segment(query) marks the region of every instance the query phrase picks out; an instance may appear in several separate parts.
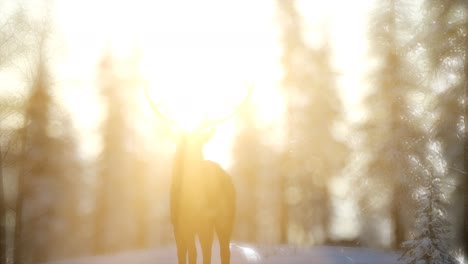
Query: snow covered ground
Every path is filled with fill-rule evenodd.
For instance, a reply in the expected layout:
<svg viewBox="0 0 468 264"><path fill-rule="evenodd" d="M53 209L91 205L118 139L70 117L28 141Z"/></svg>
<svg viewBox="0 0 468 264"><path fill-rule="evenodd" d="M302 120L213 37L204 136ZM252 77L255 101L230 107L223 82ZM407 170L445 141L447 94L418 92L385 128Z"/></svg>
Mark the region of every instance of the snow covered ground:
<svg viewBox="0 0 468 264"><path fill-rule="evenodd" d="M234 244L230 245L232 250L231 264L254 264L258 263L263 264L395 264L400 254L393 252L388 252L363 248L342 247L336 246L321 246L305 248L296 248L289 246L257 246L246 244ZM82 258L49 262L48 264L177 264L176 251L175 246L170 246L149 250L134 251L105 256L86 257ZM214 244L212 264L216 264L220 263L218 246ZM201 253L199 250L198 263L201 263Z"/></svg>

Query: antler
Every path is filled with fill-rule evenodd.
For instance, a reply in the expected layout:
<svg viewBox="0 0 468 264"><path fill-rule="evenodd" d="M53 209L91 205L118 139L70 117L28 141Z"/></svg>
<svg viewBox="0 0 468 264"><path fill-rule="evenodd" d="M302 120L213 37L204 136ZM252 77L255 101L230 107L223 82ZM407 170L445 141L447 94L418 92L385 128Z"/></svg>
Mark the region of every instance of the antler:
<svg viewBox="0 0 468 264"><path fill-rule="evenodd" d="M159 110L161 104L155 104L152 99L149 93L148 89L148 85L145 85L144 90L145 88L145 95L148 102L154 113L170 126L177 128L179 128L178 127L175 122L171 119L170 119L164 114Z"/></svg>
<svg viewBox="0 0 468 264"><path fill-rule="evenodd" d="M203 122L197 130L202 131L217 125L233 117L240 112L241 109L245 106L249 99L251 95L252 91L254 87L254 84L251 84L246 95L242 101L232 112L225 116L219 119L208 121ZM160 110L161 104L155 104L151 98L148 90L148 86L146 84L144 88L145 90L145 94L146 98L150 105L154 113L164 121L170 125L178 130L180 130L175 121L169 118L164 114Z"/></svg>
<svg viewBox="0 0 468 264"><path fill-rule="evenodd" d="M246 105L250 97L254 87L253 83L249 85L249 88L246 95L243 99L242 101L232 112L225 116L219 119L215 120L207 121L203 124L202 124L198 130L205 130L209 128L217 125L221 123L222 123L238 114L242 108Z"/></svg>

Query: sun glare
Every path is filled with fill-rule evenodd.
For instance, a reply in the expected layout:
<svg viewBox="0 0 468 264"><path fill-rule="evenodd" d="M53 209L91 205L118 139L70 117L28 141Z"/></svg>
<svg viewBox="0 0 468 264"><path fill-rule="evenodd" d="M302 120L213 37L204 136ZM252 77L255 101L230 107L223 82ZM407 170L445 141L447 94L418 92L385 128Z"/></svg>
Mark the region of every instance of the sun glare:
<svg viewBox="0 0 468 264"><path fill-rule="evenodd" d="M155 102L163 104L167 112L175 121L179 127L189 130L198 126L203 119L215 119L230 113L242 100L247 93L249 85L261 79L265 69L269 69L266 51L273 45L268 43L268 34L265 30L266 19L258 15L263 13L253 8L257 7L241 0L238 4L229 4L229 8L223 5L219 6L216 2L208 1L210 5L189 5L193 8L188 12L184 9L178 9L169 4L160 7L174 12L158 12L157 23L149 23L141 39L140 47L143 53L142 71L151 92L151 96ZM214 4L217 8L205 8Z"/></svg>

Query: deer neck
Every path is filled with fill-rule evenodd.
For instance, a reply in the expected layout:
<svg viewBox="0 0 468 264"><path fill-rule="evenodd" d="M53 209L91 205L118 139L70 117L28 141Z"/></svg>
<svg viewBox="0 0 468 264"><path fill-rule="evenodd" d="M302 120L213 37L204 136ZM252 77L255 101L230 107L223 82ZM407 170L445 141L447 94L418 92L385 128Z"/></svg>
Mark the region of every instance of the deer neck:
<svg viewBox="0 0 468 264"><path fill-rule="evenodd" d="M183 178L185 183L187 180L199 178L201 173L202 167L204 163L204 158L201 149L197 148L192 148L183 142L178 145L176 151L173 164L173 181L180 183Z"/></svg>

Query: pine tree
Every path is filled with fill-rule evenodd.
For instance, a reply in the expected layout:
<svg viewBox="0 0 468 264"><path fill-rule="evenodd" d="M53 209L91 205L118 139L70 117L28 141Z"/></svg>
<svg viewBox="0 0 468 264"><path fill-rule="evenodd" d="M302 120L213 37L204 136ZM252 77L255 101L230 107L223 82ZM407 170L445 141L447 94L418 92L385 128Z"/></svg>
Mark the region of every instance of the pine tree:
<svg viewBox="0 0 468 264"><path fill-rule="evenodd" d="M462 17L464 7L449 1L427 1L420 7L424 14L414 38L408 42L408 50L422 54L419 58L419 69L425 82L421 82L421 86L425 88L426 101L421 108L426 118L426 130L427 136L424 141L427 146L425 158L421 156L412 159L418 172L416 177L422 187L419 193L417 223L414 229L413 239L403 243L404 253L400 260L404 263L459 263L450 255L452 248L453 236L450 229L453 225L449 220L449 216L447 212L448 202L443 191L448 179L461 172L462 157L462 147L461 141L464 135L460 131L461 122L463 114L463 61L465 56L464 45L466 30Z"/></svg>
<svg viewBox="0 0 468 264"><path fill-rule="evenodd" d="M407 237L407 230L410 225L407 221L413 205L409 194L415 179L408 172L412 166L411 161L412 157L424 157L424 144L425 133L420 116L416 115L415 106L411 99L412 94L424 92L419 86L418 73L413 63L416 59L405 49L401 36L404 30L412 30L412 25L404 12L405 6L400 1L394 0L379 1L371 18L370 41L372 54L377 63L371 72L369 80L372 88L365 98L363 102L368 114L366 119L358 125L357 131L363 136L358 153L363 156L360 173L356 179L359 188L358 197L364 222L361 236L371 244L376 243L376 216L383 215L382 208L377 208L368 202L374 201L374 195L378 192L380 197L388 197L388 212L393 224L393 247L397 248Z"/></svg>
<svg viewBox="0 0 468 264"><path fill-rule="evenodd" d="M49 90L48 76L42 60L40 60L36 77L27 106L25 117L25 126L22 132L24 136L23 141L23 170L18 177L21 177L17 200L16 223L16 243L15 250L22 251L14 257L18 262L20 257L23 263L29 263L47 260L47 255L49 251L50 241L50 229L49 223L53 221L53 200L58 199L55 187L54 189L49 169L53 166L47 157L52 153L50 147L50 137L48 133L48 129L49 121L48 117L50 109L51 101Z"/></svg>
<svg viewBox="0 0 468 264"><path fill-rule="evenodd" d="M286 199L288 203L289 218L298 229L294 237L295 243L305 243L322 242L328 239L328 235L331 210L331 200L328 188L330 179L335 175L342 166L347 152L347 146L335 136L334 129L336 124L343 115L342 105L337 93L336 89L334 72L330 62L331 52L327 37L328 33L324 30L324 40L320 48L309 47L304 39L300 15L296 9L294 1L277 1L280 12L283 48L282 62L284 70L284 77L283 84L288 110L287 118L288 134L287 176Z"/></svg>
<svg viewBox="0 0 468 264"><path fill-rule="evenodd" d="M447 219L446 204L447 200L442 190L443 179L446 175L445 165L438 152L437 145L433 144L428 150L428 156L426 160L420 161L415 161L415 167L424 172L423 174L418 173L421 177L422 186L417 191L417 195L418 205L416 225L414 229L413 239L406 241L402 245L404 251L399 261L406 264L457 264L458 262L450 253L450 224Z"/></svg>
<svg viewBox="0 0 468 264"><path fill-rule="evenodd" d="M144 234L146 219L145 209L140 206L145 206L143 194L139 189L143 187L143 176L137 172L143 168L138 165L143 163L137 152L143 147L136 146L135 133L132 126L132 108L133 96L131 88L135 85L129 62L122 63L110 55L106 55L103 59L100 66L100 90L105 106L105 117L102 124L102 140L103 146L99 159L97 181L95 219L95 237L94 254L100 254L144 246L145 242ZM120 69L127 75L121 74Z"/></svg>
<svg viewBox="0 0 468 264"><path fill-rule="evenodd" d="M25 125L22 129L23 136L23 160L20 183L18 190L16 218L16 250L21 250L21 254L17 253L16 258L22 258L23 263L46 261L50 257L53 241L53 224L56 220L56 202L61 199L59 192L60 188L57 180L57 166L61 165L55 160L54 141L50 134L50 113L52 106L52 100L50 93L49 75L44 62L41 58L38 63L38 69L30 97L27 102L27 107L25 115Z"/></svg>
<svg viewBox="0 0 468 264"><path fill-rule="evenodd" d="M466 98L464 99L466 91L466 50L466 44L468 21L466 17L468 10L468 3L461 4L454 1L428 1L423 4L424 19L418 39L423 39L422 45L427 49L427 74L430 86L434 92L434 108L435 122L433 126L435 137L442 145L442 153L448 169L447 177L455 182L459 183L453 195L452 215L455 220L453 224L459 229L463 227L463 221L456 220L463 218L462 214L463 210L458 210L462 206L466 191L463 185L463 180L467 178L466 171L464 167L464 148L463 143L466 139L463 129L466 125L465 111L466 107ZM456 241L458 242L463 239L463 231L457 233Z"/></svg>
<svg viewBox="0 0 468 264"><path fill-rule="evenodd" d="M23 150L19 174L16 212L15 243L15 263L35 263L75 255L79 250L75 242L79 240L75 236L76 220L79 216L77 210L79 202L79 186L75 185L79 181L80 165L72 126L61 108L54 100L52 93L51 77L41 53L38 63L38 67L30 96L26 103L26 111L24 117L24 125L21 129Z"/></svg>
<svg viewBox="0 0 468 264"><path fill-rule="evenodd" d="M255 126L255 121L251 111L243 111L240 116L241 128L236 138L233 151L233 160L235 161L233 165L233 179L237 180L236 187L238 199L242 199L238 202L237 215L237 233L239 237L237 239L246 241L257 242L258 232L257 215L258 211L259 183L259 173L262 168L262 164L261 160L263 156L262 140L260 132Z"/></svg>
<svg viewBox="0 0 468 264"><path fill-rule="evenodd" d="M81 255L85 252L87 247L85 239L89 232L83 228L83 222L86 218L81 209L82 192L85 184L82 178L82 166L79 155L77 141L75 134L74 126L67 113L56 104L53 104L54 110L50 115L51 123L49 127L50 135L50 148L51 152L49 157L53 165L50 172L57 189L57 198L54 202L55 217L54 224L51 229L52 242L48 259L68 258Z"/></svg>

